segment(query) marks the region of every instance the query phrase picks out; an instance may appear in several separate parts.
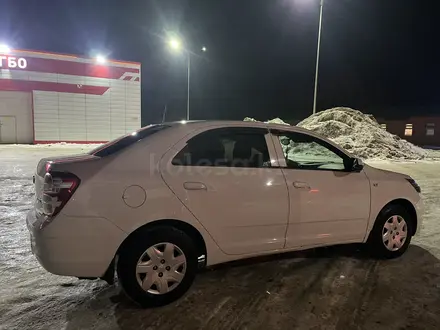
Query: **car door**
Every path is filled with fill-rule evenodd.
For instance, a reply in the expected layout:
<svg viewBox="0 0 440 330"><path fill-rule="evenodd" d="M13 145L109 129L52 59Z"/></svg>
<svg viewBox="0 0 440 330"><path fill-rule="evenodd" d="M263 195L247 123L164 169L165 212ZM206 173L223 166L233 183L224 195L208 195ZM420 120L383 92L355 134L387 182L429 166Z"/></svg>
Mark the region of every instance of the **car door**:
<svg viewBox="0 0 440 330"><path fill-rule="evenodd" d="M364 239L370 212L370 182L363 171L351 171L352 158L330 143L315 136L301 132L287 131L273 131L274 144L278 153L284 156L285 164L281 164L289 190L290 202L290 213L286 241L286 248L301 247L307 247L354 242L360 242Z"/></svg>
<svg viewBox="0 0 440 330"><path fill-rule="evenodd" d="M287 227L289 202L286 183L281 169L272 167L273 159L276 155L269 131L265 128L215 127L193 134L173 147L161 160L161 169L163 178L176 195L208 231L225 254L237 255L282 249L285 244L285 236Z"/></svg>

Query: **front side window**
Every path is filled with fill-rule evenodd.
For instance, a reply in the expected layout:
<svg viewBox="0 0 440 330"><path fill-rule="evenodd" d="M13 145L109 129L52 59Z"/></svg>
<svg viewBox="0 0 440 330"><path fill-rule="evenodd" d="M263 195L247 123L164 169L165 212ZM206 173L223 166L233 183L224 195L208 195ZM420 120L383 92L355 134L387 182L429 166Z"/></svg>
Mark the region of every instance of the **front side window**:
<svg viewBox="0 0 440 330"><path fill-rule="evenodd" d="M289 133L291 132L277 135L282 147L288 168L296 169L319 170L323 170L344 171L346 167L344 161L346 162L348 157L326 142L308 135L300 133Z"/></svg>
<svg viewBox="0 0 440 330"><path fill-rule="evenodd" d="M230 129L216 129L201 133L188 141L186 145L175 157L172 161L172 164L178 166L200 166L223 167L242 167L253 168L270 167L270 159L265 136L266 131L248 129L244 130L232 128Z"/></svg>

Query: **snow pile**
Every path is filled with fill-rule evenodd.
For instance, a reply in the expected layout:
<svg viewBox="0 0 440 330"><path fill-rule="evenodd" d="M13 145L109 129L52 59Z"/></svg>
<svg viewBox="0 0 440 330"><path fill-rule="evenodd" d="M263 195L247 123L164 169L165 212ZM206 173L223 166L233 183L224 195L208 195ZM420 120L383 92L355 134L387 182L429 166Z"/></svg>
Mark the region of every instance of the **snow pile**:
<svg viewBox="0 0 440 330"><path fill-rule="evenodd" d="M256 122L258 121L253 118L247 117L246 117L245 116L244 121Z"/></svg>
<svg viewBox="0 0 440 330"><path fill-rule="evenodd" d="M274 124L288 125L290 125L279 118L276 118L268 121L267 122L267 123Z"/></svg>
<svg viewBox="0 0 440 330"><path fill-rule="evenodd" d="M363 159L418 160L429 158L437 158L439 154L418 147L382 129L373 116L365 114L359 111L344 107L337 107L317 113L300 122L297 126L313 131L333 141L354 155ZM316 144L312 146L308 144L297 143L293 145L287 141L283 147L288 154L292 154L298 153L302 156L308 155L323 156L329 157L334 156L327 150ZM281 123L286 124L281 119L277 118L265 123ZM249 121L256 121L251 118L245 118Z"/></svg>
<svg viewBox="0 0 440 330"><path fill-rule="evenodd" d="M290 125L279 118L274 118L274 119L264 122L266 123L275 124ZM253 118L247 117L243 120L246 121L256 122L258 121Z"/></svg>
<svg viewBox="0 0 440 330"><path fill-rule="evenodd" d="M392 134L381 128L377 121L370 115L363 114L362 112L348 108L339 107L320 112L311 116L299 123L297 126L310 130L330 139L354 155L366 159L395 159L418 160L428 157L429 152L406 141L397 136Z"/></svg>

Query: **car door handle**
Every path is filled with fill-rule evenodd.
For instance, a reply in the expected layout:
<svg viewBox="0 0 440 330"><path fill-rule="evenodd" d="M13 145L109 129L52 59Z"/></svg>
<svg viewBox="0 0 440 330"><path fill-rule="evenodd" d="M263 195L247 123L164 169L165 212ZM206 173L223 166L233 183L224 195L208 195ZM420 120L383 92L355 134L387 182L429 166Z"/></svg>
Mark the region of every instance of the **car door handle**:
<svg viewBox="0 0 440 330"><path fill-rule="evenodd" d="M305 182L303 182L295 181L294 183L293 181L293 186L298 189L306 189L310 190L311 188L309 184Z"/></svg>
<svg viewBox="0 0 440 330"><path fill-rule="evenodd" d="M186 190L207 190L207 186L203 183L199 182L185 182L183 185Z"/></svg>

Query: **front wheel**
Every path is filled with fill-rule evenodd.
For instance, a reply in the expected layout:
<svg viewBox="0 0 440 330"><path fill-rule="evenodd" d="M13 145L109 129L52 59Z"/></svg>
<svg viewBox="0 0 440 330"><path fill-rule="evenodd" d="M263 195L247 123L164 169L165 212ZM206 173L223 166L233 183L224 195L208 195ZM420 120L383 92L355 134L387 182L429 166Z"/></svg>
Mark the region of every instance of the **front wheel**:
<svg viewBox="0 0 440 330"><path fill-rule="evenodd" d="M381 211L370 234L369 240L368 242L373 252L377 257L389 259L398 257L405 253L409 246L412 237L414 220L406 209L399 205L389 205Z"/></svg>
<svg viewBox="0 0 440 330"><path fill-rule="evenodd" d="M118 258L117 271L119 282L128 296L143 307L150 307L166 305L180 298L190 287L195 277L197 269L197 253L190 237L183 232L172 227L159 227L137 233L123 248Z"/></svg>

